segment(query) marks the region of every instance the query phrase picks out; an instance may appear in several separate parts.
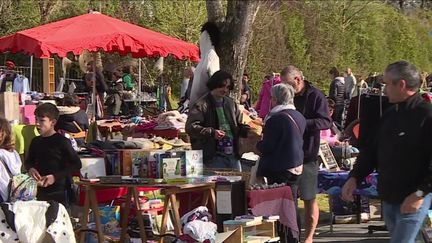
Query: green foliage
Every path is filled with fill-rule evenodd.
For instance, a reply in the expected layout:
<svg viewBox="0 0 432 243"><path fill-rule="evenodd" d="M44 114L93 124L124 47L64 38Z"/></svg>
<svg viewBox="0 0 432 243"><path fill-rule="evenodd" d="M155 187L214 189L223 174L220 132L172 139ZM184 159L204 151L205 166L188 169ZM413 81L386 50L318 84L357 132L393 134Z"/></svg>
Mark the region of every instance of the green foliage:
<svg viewBox="0 0 432 243"><path fill-rule="evenodd" d="M261 39L271 34L269 28L262 28L259 32L255 31L255 38L252 44L248 59L248 69L256 69L263 70L262 74L281 71L278 69L266 70L272 63L275 55L272 50L276 49L283 54L284 66L291 64L297 66L303 70L305 76L324 92L328 90L331 79L328 72L334 65L344 72L347 67L351 67L356 75L365 77L372 72L381 72L388 64L397 60L404 59L412 62L422 71L432 72L432 36L430 32L432 28L432 11L417 9L405 15L400 12L392 6L379 1L356 0L352 1L346 0L322 1L310 0L306 1L284 1L281 7L273 11L266 10L269 5L263 4L261 11L267 12L265 18L257 18L255 25L260 26L269 22L271 18L277 18L282 21L274 21L274 25L281 25L284 32L281 43L286 45L270 45ZM260 80L253 80L254 93L259 93ZM276 14L282 12L282 16Z"/></svg>

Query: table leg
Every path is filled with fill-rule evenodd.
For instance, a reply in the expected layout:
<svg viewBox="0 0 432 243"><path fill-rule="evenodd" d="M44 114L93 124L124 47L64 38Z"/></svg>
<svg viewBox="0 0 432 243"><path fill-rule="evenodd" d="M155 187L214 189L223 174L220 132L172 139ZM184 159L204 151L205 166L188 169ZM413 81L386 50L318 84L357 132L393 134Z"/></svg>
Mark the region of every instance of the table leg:
<svg viewBox="0 0 432 243"><path fill-rule="evenodd" d="M81 230L79 234L80 239L79 240L80 243L84 243L85 239L85 231L82 231L87 229L88 220L90 209L90 200L89 189L87 185L85 188L85 197L83 213L82 217L80 230Z"/></svg>
<svg viewBox="0 0 432 243"><path fill-rule="evenodd" d="M90 198L90 202L91 208L93 212L96 225L96 229L98 233L98 241L99 243L103 243L104 241L104 236L101 222L100 218L98 205L97 202L97 198L95 192L95 191L91 186L89 192Z"/></svg>
<svg viewBox="0 0 432 243"><path fill-rule="evenodd" d="M205 190L203 193L203 196L201 205L203 206L207 206L208 200L209 200L210 192L209 190Z"/></svg>
<svg viewBox="0 0 432 243"><path fill-rule="evenodd" d="M160 235L164 235L166 232L167 226L167 222L169 214L170 199L169 195L165 195L164 202L164 206L162 214L162 220L161 224ZM164 242L163 241L162 237L159 241L160 243Z"/></svg>
<svg viewBox="0 0 432 243"><path fill-rule="evenodd" d="M147 240L145 232L145 228L143 220L142 211L140 205L139 199L139 195L136 187L133 187L133 193L134 201L136 209L136 217L138 221L140 236L142 240L142 242L147 242Z"/></svg>
<svg viewBox="0 0 432 243"><path fill-rule="evenodd" d="M124 210L124 214L122 214L121 221L121 231L120 242L125 242L126 235L127 231L129 214L130 213L131 199L132 192L130 188L126 189L128 190L126 198L125 206Z"/></svg>
<svg viewBox="0 0 432 243"><path fill-rule="evenodd" d="M174 226L175 235L178 236L182 235L181 234L181 225L180 221L179 208L177 203L176 196L175 194L171 194L170 197L170 199L174 216L173 222Z"/></svg>
<svg viewBox="0 0 432 243"><path fill-rule="evenodd" d="M214 220L216 223L216 214L217 216L216 209L216 202L215 189L213 188L211 188L209 189L210 193L210 199L209 197L211 208L212 206L212 211Z"/></svg>

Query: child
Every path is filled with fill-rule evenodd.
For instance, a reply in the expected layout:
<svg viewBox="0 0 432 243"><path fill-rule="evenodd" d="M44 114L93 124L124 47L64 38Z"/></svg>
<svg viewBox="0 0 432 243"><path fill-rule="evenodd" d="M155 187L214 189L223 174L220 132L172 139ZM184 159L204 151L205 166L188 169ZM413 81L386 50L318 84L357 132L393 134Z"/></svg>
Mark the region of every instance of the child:
<svg viewBox="0 0 432 243"><path fill-rule="evenodd" d="M10 179L11 179L5 166L3 163L8 167L12 175L16 175L20 173L22 164L21 160L18 154L14 148L15 144L14 143L10 125L6 119L0 117L0 162L0 179L0 202L5 202L8 198L8 187Z"/></svg>
<svg viewBox="0 0 432 243"><path fill-rule="evenodd" d="M54 128L59 116L59 111L55 105L46 103L36 107L35 113L37 126L40 136L34 138L31 142L28 155L25 166L31 176L37 180L42 185L38 189L37 199L42 201L53 200L68 206L68 192L70 192L71 180L71 176L72 172L78 171L82 165L79 157L72 147L70 140L55 131Z"/></svg>

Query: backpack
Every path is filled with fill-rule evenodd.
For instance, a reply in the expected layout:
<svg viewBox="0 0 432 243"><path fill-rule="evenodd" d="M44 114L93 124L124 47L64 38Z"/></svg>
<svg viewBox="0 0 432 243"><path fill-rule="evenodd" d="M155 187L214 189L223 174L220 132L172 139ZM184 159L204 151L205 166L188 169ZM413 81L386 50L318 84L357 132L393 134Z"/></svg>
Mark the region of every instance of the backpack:
<svg viewBox="0 0 432 243"><path fill-rule="evenodd" d="M8 202L23 201L27 201L36 199L37 191L37 181L32 177L27 174L18 174L14 176L7 165L4 161L0 159L1 162L5 168L10 178L10 181L8 187L8 197L6 201Z"/></svg>

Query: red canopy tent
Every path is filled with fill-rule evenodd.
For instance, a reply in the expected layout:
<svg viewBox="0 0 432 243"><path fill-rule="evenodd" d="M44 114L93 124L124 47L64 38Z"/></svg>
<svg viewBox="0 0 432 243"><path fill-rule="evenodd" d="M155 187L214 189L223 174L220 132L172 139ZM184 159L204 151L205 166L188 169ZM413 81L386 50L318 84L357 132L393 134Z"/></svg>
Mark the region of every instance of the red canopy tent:
<svg viewBox="0 0 432 243"><path fill-rule="evenodd" d="M21 52L25 54L41 58L47 58L55 54L60 57L65 57L69 51L78 56L85 50L93 52L104 50L106 52L116 52L122 55L126 55L130 53L134 58L145 57L165 57L171 54L178 59L189 59L195 62L199 61L199 50L196 45L135 25L116 19L100 13L94 12L47 24L18 32L14 34L0 38L0 52L4 52L9 51L13 53Z"/></svg>

